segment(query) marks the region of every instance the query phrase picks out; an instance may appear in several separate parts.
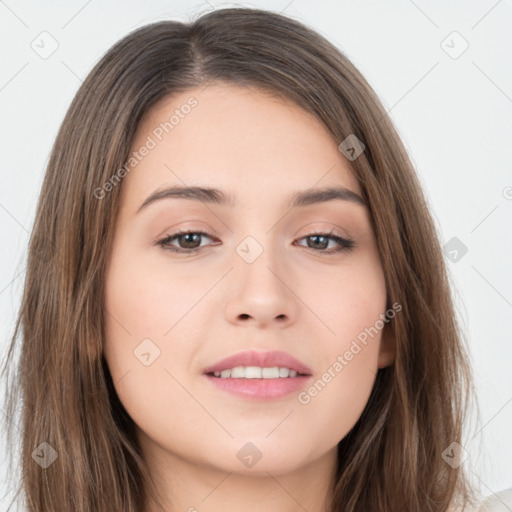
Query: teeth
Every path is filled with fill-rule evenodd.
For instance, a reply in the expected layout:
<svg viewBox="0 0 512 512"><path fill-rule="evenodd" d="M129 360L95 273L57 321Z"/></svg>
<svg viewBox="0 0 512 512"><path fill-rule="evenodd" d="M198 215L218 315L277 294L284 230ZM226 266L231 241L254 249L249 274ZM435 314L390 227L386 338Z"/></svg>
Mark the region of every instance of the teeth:
<svg viewBox="0 0 512 512"><path fill-rule="evenodd" d="M214 372L215 377L226 378L267 379L284 378L297 376L297 371L282 367L265 367L265 368L254 366L243 367L242 365L231 369L226 369L220 372Z"/></svg>

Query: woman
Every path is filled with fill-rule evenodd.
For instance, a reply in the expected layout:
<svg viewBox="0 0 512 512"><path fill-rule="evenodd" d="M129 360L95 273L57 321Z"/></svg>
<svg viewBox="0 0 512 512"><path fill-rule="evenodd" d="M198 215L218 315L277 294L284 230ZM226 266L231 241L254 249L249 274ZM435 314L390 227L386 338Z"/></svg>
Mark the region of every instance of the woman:
<svg viewBox="0 0 512 512"><path fill-rule="evenodd" d="M8 415L15 416L18 398L22 398L22 486L28 512L67 510L84 511L266 510L438 512L469 509L477 504L464 470L462 432L471 386L467 352L457 324L437 233L414 169L392 124L371 87L342 53L314 31L284 16L256 9L221 9L186 24L167 20L141 27L114 45L93 69L74 98L57 137L46 172L31 238L23 301L9 354L11 359L20 329L23 333L18 378L10 387Z"/></svg>

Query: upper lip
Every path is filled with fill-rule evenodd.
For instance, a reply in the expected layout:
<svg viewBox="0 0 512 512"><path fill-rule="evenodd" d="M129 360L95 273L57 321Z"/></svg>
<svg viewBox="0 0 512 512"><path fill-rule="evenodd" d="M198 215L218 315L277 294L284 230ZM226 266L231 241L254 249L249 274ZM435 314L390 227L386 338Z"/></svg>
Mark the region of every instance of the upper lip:
<svg viewBox="0 0 512 512"><path fill-rule="evenodd" d="M254 350L250 350L237 353L222 360L204 369L204 374L218 372L240 366L279 367L285 367L294 370L298 373L308 375L312 375L311 369L303 363L286 352L280 351L271 351L263 352Z"/></svg>

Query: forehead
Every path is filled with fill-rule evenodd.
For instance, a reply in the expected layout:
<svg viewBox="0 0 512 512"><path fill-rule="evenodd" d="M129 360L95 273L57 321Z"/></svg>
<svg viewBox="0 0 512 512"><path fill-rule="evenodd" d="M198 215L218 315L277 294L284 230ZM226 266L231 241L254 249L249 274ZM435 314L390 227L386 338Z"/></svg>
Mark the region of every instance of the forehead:
<svg viewBox="0 0 512 512"><path fill-rule="evenodd" d="M163 185L199 185L221 188L243 199L256 196L261 200L263 194L269 199L285 191L301 190L318 186L345 186L360 195L360 187L348 163L339 151L337 143L318 119L291 101L273 96L259 89L227 84L214 84L187 90L164 98L148 112L139 126L130 151L145 154L123 181L127 201L139 200ZM145 147L151 149L141 151Z"/></svg>

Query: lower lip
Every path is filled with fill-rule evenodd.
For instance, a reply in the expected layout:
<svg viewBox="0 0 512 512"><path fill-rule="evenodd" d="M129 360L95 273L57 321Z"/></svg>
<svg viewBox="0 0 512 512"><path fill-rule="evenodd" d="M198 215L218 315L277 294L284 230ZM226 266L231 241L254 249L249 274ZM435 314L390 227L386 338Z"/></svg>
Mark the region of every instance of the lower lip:
<svg viewBox="0 0 512 512"><path fill-rule="evenodd" d="M226 378L222 378L206 375L209 381L218 388L222 390L245 398L260 399L273 399L285 396L291 393L299 391L304 388L305 384L310 380L311 376L302 376L290 378L261 379Z"/></svg>

